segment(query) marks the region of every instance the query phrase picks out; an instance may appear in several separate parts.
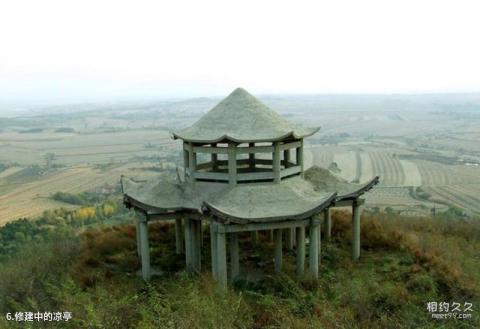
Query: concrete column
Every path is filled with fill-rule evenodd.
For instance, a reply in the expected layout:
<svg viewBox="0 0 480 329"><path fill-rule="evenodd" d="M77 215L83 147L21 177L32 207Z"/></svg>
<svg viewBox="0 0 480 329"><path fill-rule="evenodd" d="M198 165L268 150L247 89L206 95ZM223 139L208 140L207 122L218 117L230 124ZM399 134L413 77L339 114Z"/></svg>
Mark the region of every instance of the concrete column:
<svg viewBox="0 0 480 329"><path fill-rule="evenodd" d="M212 153L211 156L212 168L213 170L217 170L218 168L218 154L216 153ZM212 142L211 147L217 147L217 144Z"/></svg>
<svg viewBox="0 0 480 329"><path fill-rule="evenodd" d="M284 164L285 168L288 168L289 167L290 157L290 149L287 149L283 151L284 153L284 157L283 155L284 160Z"/></svg>
<svg viewBox="0 0 480 329"><path fill-rule="evenodd" d="M301 226L296 228L296 245L297 247L296 252L297 250L296 257L296 263L297 275L299 276L303 275L304 271L305 263L305 227Z"/></svg>
<svg viewBox="0 0 480 329"><path fill-rule="evenodd" d="M184 149L183 151L184 163L184 177L187 177L189 165L189 153L188 151ZM186 147L185 143L184 142L184 147Z"/></svg>
<svg viewBox="0 0 480 329"><path fill-rule="evenodd" d="M194 263L193 244L194 235L192 231L192 220L188 218L185 218L184 228L185 234L185 250L186 268L188 272L193 272L194 267Z"/></svg>
<svg viewBox="0 0 480 329"><path fill-rule="evenodd" d="M322 242L321 235L321 222L319 218L318 221L318 260L319 266L321 263L321 240Z"/></svg>
<svg viewBox="0 0 480 329"><path fill-rule="evenodd" d="M301 142L301 146L296 149L296 164L300 166L301 168L301 176L303 177L304 168L303 143L303 139L301 139L300 142Z"/></svg>
<svg viewBox="0 0 480 329"><path fill-rule="evenodd" d="M231 233L229 234L230 238L230 251L231 273L231 277L233 281L239 274L239 244L238 233Z"/></svg>
<svg viewBox="0 0 480 329"><path fill-rule="evenodd" d="M194 269L197 273L201 271L201 240L200 242L201 236L201 221L199 220L192 220L192 222L193 242L192 244L193 248L192 252L194 259L193 261Z"/></svg>
<svg viewBox="0 0 480 329"><path fill-rule="evenodd" d="M252 243L253 245L257 245L258 243L258 231L252 231L251 233Z"/></svg>
<svg viewBox="0 0 480 329"><path fill-rule="evenodd" d="M195 175L197 162L196 157L196 153L193 152L193 144L189 142L188 147L189 153L188 151L189 159L189 169L191 178L194 182L195 178Z"/></svg>
<svg viewBox="0 0 480 329"><path fill-rule="evenodd" d="M212 219L210 219L209 224L210 228L210 232L211 252L211 259L212 275L214 279L217 279L217 267L216 269L217 263L217 239L215 225Z"/></svg>
<svg viewBox="0 0 480 329"><path fill-rule="evenodd" d="M254 169L255 167L255 153L249 153L249 167L250 169ZM255 145L255 143L249 143L249 147L254 147Z"/></svg>
<svg viewBox="0 0 480 329"><path fill-rule="evenodd" d="M319 225L312 217L312 221L310 226L309 235L310 244L309 247L309 269L311 274L316 278L318 278L318 274L319 246L318 240L319 236Z"/></svg>
<svg viewBox="0 0 480 329"><path fill-rule="evenodd" d="M149 241L148 234L148 222L146 221L141 221L140 223L139 221L140 230L141 252L142 276L145 281L149 281L151 276L150 259Z"/></svg>
<svg viewBox="0 0 480 329"><path fill-rule="evenodd" d="M275 262L275 272L279 273L280 271L281 273L282 265L282 230L280 229L276 229L274 230L275 250L275 258L274 256Z"/></svg>
<svg viewBox="0 0 480 329"><path fill-rule="evenodd" d="M352 256L353 260L358 260L360 256L360 222L361 208L357 203L355 200L352 206Z"/></svg>
<svg viewBox="0 0 480 329"><path fill-rule="evenodd" d="M228 164L229 178L229 182L230 186L235 186L237 183L237 173L236 152L236 145L233 143L229 143L228 150Z"/></svg>
<svg viewBox="0 0 480 329"><path fill-rule="evenodd" d="M223 226L217 224L217 263L217 280L219 284L223 289L227 289L227 270L226 247L226 235L225 230Z"/></svg>
<svg viewBox="0 0 480 329"><path fill-rule="evenodd" d="M293 245L294 245L293 241L294 239L294 228L286 228L285 230L286 248L288 250L293 250Z"/></svg>
<svg viewBox="0 0 480 329"><path fill-rule="evenodd" d="M275 183L279 183L281 179L280 175L281 167L281 160L280 147L280 143L278 142L274 142L273 162L273 166L274 180Z"/></svg>
<svg viewBox="0 0 480 329"><path fill-rule="evenodd" d="M331 238L331 230L332 226L331 217L331 212L330 208L326 208L324 211L324 215L325 233L325 238L328 242Z"/></svg>
<svg viewBox="0 0 480 329"><path fill-rule="evenodd" d="M203 224L201 220L199 222L199 227L200 241L200 245L203 249Z"/></svg>
<svg viewBox="0 0 480 329"><path fill-rule="evenodd" d="M181 218L177 218L176 220L175 218L175 227L176 247L176 253L178 254L182 254L184 251L184 235L183 230L182 219Z"/></svg>
<svg viewBox="0 0 480 329"><path fill-rule="evenodd" d="M137 250L137 254L140 260L141 260L141 248L140 231L140 223L138 220L136 223L136 236Z"/></svg>
<svg viewBox="0 0 480 329"><path fill-rule="evenodd" d="M292 237L293 243L294 248L296 245L296 230L295 228L291 228L292 232L292 236L293 238Z"/></svg>
<svg viewBox="0 0 480 329"><path fill-rule="evenodd" d="M272 230L269 230L269 240L272 241L274 240L274 230L270 229Z"/></svg>

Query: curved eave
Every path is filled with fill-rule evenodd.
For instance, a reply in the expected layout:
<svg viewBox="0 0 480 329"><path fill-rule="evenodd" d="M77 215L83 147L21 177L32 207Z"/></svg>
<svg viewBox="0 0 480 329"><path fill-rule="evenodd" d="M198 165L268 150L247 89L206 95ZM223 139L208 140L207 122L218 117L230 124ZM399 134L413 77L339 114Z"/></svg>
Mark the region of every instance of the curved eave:
<svg viewBox="0 0 480 329"><path fill-rule="evenodd" d="M327 198L318 205L310 209L298 214L292 215L286 215L267 217L249 218L239 217L224 211L210 203L204 201L202 208L203 212L208 212L216 217L221 219L227 222L234 222L240 224L246 224L252 222L257 222L261 223L290 220L300 220L308 218L320 212L324 209L332 205L336 199L337 193L333 193L330 197Z"/></svg>
<svg viewBox="0 0 480 329"><path fill-rule="evenodd" d="M379 176L376 176L370 181L358 189L354 191L344 195L341 195L337 196L335 202L355 199L359 197L370 190L376 185L379 183Z"/></svg>
<svg viewBox="0 0 480 329"><path fill-rule="evenodd" d="M124 194L124 198L123 203L128 208L134 208L140 211L145 213L166 214L174 212L199 212L199 209L195 208L189 208L181 206L173 207L158 207L146 204L132 197L127 194Z"/></svg>
<svg viewBox="0 0 480 329"><path fill-rule="evenodd" d="M313 135L319 131L321 127L315 127L317 128L312 128L310 132L303 134L298 134L294 131L291 131L283 135L275 137L269 138L261 138L257 139L253 138L249 139L242 139L236 138L227 134L221 136L217 138L209 139L200 139L190 138L186 136L183 136L179 133L171 132L173 139L180 139L187 142L198 143L215 143L223 141L231 141L237 143L262 142L274 142L283 140L292 137L295 139L299 139L308 137Z"/></svg>

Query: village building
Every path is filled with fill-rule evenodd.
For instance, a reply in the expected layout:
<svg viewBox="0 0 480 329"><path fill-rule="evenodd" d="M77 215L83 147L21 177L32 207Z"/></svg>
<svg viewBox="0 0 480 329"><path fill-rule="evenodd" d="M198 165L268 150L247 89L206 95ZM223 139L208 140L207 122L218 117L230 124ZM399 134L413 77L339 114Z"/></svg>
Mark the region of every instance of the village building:
<svg viewBox="0 0 480 329"><path fill-rule="evenodd" d="M318 278L321 240L321 226L324 226L324 236L327 240L331 234L331 224L330 208L348 206L352 208L352 257L357 260L360 255L360 215L364 200L360 197L378 183L379 178L375 177L363 185L329 186L319 190L304 178L304 139L316 133L320 128L308 129L289 122L246 91L239 87L190 127L173 133L172 137L183 142L183 170L170 179L164 178L141 183L122 177L122 184L125 205L143 214L137 222L137 242L144 280L149 280L151 275L148 233L148 223L157 220L175 220L177 253L185 253L186 267L190 272L201 271L202 230L209 225L212 272L214 277L222 287L227 287L227 268L232 280L241 273L239 258L239 232L251 232L251 243L256 243L258 231L269 230L273 231L274 249L274 267L277 272L282 271L282 253L284 241L287 248L295 249L297 274L302 275L306 269L314 276ZM229 245L230 263L227 267L227 240ZM308 267L304 264L308 253Z"/></svg>

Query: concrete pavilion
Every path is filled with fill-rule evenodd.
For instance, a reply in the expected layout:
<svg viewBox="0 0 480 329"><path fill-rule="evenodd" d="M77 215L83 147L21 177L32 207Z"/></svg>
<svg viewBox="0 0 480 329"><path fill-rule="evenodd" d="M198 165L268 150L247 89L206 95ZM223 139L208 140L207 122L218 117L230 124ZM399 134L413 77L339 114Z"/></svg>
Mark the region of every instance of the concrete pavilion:
<svg viewBox="0 0 480 329"><path fill-rule="evenodd" d="M303 178L304 169L303 154L305 138L316 133L319 129L307 129L289 122L246 91L239 87L190 127L173 133L173 138L183 140L184 170L183 180L179 175L170 179L159 179L140 184L122 176L122 184L125 205L143 214L137 222L137 244L142 266L142 277L148 281L151 275L148 233L148 223L155 220L175 220L177 253L185 253L186 269L193 272L201 271L202 226L208 223L210 229L212 274L222 287L227 287L227 239L230 253L230 276L232 280L240 274L238 233L251 231L252 243L256 243L258 230L272 230L275 247L275 271L281 271L283 240L287 240L284 247L296 250L296 265L298 275L304 274L306 253L306 233L308 237L308 271L317 278L320 254L320 227L322 217L325 226L324 235L328 240L331 233L330 208L335 207L351 206L353 231L352 242L352 257L357 260L360 255L360 221L361 207L364 202L361 195L378 183L378 176L363 185L352 185L339 191L329 185L323 190L314 189L312 184Z"/></svg>

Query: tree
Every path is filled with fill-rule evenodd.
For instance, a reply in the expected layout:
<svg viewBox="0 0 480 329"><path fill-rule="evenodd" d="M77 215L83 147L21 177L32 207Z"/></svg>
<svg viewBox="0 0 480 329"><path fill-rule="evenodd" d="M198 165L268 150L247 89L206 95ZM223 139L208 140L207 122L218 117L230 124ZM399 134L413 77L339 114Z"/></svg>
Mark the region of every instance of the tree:
<svg viewBox="0 0 480 329"><path fill-rule="evenodd" d="M51 169L50 168L52 164L52 163L56 158L54 153L46 153L44 157L46 162L46 165L47 169Z"/></svg>

